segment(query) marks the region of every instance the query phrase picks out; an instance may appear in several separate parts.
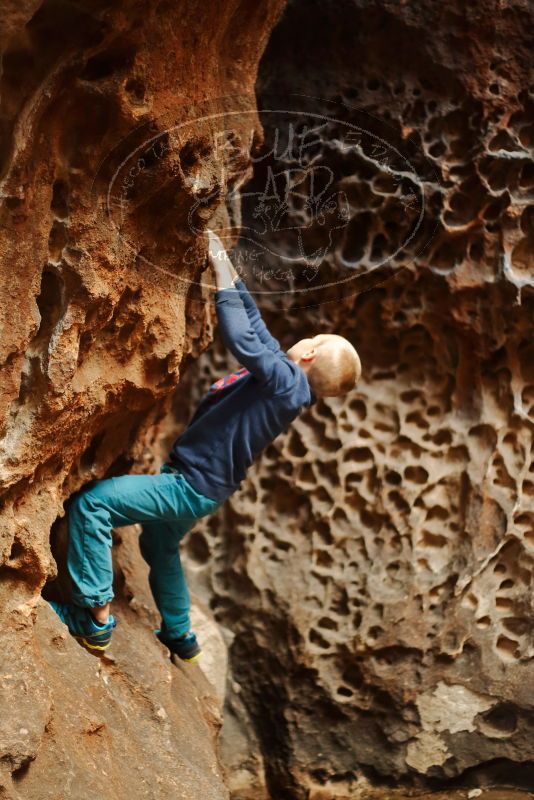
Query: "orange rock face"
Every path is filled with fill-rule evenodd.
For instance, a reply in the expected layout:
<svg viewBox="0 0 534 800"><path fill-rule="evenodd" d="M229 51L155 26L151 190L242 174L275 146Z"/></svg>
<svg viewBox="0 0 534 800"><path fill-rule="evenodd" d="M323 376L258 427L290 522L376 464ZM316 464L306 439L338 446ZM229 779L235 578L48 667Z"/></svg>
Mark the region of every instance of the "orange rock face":
<svg viewBox="0 0 534 800"><path fill-rule="evenodd" d="M1 323L0 458L2 517L0 532L1 684L0 756L1 796L35 798L67 796L104 797L227 797L215 754L214 739L219 723L205 686L197 689L192 676L169 667L150 630L154 621L130 608L124 567L117 566L123 606L123 630L116 640L116 661L99 666L72 641L38 598L45 582L56 574L49 539L60 557L63 501L91 478L154 467L153 456L144 450L149 429L162 415L188 360L198 355L211 339L209 296L196 281L205 258L204 227L231 185L246 170L249 144L262 133L255 115L254 85L258 60L283 3L243 3L234 1L197 4L27 2L4 4L1 49L0 177L2 182L0 319ZM246 116L236 158L219 151L211 118L225 108L224 98L237 95Z"/></svg>

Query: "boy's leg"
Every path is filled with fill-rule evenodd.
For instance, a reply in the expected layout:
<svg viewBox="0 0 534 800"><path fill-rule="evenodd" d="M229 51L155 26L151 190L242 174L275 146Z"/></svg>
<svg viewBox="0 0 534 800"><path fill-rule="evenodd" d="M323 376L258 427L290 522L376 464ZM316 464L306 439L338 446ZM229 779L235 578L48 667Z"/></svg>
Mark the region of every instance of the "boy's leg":
<svg viewBox="0 0 534 800"><path fill-rule="evenodd" d="M139 540L140 549L143 557L150 567L149 578L150 587L155 601L162 618L162 631L171 638L178 637L190 631L190 597L180 555L180 541L192 525L181 521L172 523L144 523Z"/></svg>
<svg viewBox="0 0 534 800"><path fill-rule="evenodd" d="M187 526L186 531L197 518L213 510L218 505L194 491L181 476L173 473L164 473L157 475L131 475L99 481L87 486L73 498L69 510L69 537L68 566L73 584L73 600L76 605L89 607L102 606L111 601L113 594L112 584L113 578L111 551L113 528L137 523L166 522Z"/></svg>

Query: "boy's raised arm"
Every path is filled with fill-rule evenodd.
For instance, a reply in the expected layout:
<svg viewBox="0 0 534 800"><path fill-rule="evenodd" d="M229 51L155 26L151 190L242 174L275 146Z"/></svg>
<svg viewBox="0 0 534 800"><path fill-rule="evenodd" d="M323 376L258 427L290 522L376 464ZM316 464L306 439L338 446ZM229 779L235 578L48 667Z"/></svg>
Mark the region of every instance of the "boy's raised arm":
<svg viewBox="0 0 534 800"><path fill-rule="evenodd" d="M238 291L244 306L251 325L264 345L275 353L281 352L281 348L277 339L271 335L263 320L255 302L248 290L245 283L238 274L232 264L219 237L210 230L209 235L209 250L211 259L217 274L221 273L221 283L217 282L218 289L231 282Z"/></svg>
<svg viewBox="0 0 534 800"><path fill-rule="evenodd" d="M215 298L219 327L224 343L240 363L264 383L271 381L275 391L281 388L287 379L291 379L291 373L284 360L280 359L272 347L267 346L252 323L240 290L236 287L238 276L218 237L209 230L210 244L209 255L215 270L217 287Z"/></svg>
<svg viewBox="0 0 534 800"><path fill-rule="evenodd" d="M281 352L280 344L276 338L272 336L263 320L255 302L243 280L238 276L235 285L239 293L244 305L251 324L263 344L275 353Z"/></svg>

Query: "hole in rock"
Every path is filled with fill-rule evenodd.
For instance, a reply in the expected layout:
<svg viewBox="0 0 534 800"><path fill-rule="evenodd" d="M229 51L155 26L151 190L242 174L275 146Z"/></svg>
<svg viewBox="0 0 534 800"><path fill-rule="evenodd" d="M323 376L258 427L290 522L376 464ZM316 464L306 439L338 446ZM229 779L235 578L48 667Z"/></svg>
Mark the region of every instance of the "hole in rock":
<svg viewBox="0 0 534 800"><path fill-rule="evenodd" d="M134 61L136 48L132 43L115 41L112 46L108 49L97 54L88 59L80 77L85 80L92 81L97 81L108 77L118 72L124 71L130 68Z"/></svg>
<svg viewBox="0 0 534 800"><path fill-rule="evenodd" d="M56 270L45 268L42 274L40 292L36 300L41 319L36 338L48 342L56 325L61 317L62 308L63 282Z"/></svg>
<svg viewBox="0 0 534 800"><path fill-rule="evenodd" d="M28 774L30 767L34 760L32 757L28 757L22 764L11 773L13 781L16 783L22 782L23 780Z"/></svg>
<svg viewBox="0 0 534 800"><path fill-rule="evenodd" d="M9 557L10 561L16 560L22 557L24 553L24 549L22 545L16 537L12 545Z"/></svg>
<svg viewBox="0 0 534 800"><path fill-rule="evenodd" d="M428 481L429 475L426 469L420 466L410 466L405 469L404 473L404 477L408 480L414 483L419 484L424 484Z"/></svg>
<svg viewBox="0 0 534 800"><path fill-rule="evenodd" d="M432 441L438 446L451 444L452 440L452 435L449 431L445 430L441 430L436 433L432 438Z"/></svg>
<svg viewBox="0 0 534 800"><path fill-rule="evenodd" d="M384 631L381 627L377 626L374 626L369 629L368 634L368 638L373 641L375 641L379 639L384 633Z"/></svg>
<svg viewBox="0 0 534 800"><path fill-rule="evenodd" d="M513 661L519 658L518 642L502 635L498 639L496 645L497 650L502 659L506 661Z"/></svg>
<svg viewBox="0 0 534 800"><path fill-rule="evenodd" d="M365 404L362 400L358 399L354 399L349 402L349 406L350 410L354 413L359 421L363 421L367 416L367 412Z"/></svg>
<svg viewBox="0 0 534 800"><path fill-rule="evenodd" d="M357 485L362 482L364 475L361 473L349 472L345 477L345 491L349 492L353 489L355 484Z"/></svg>
<svg viewBox="0 0 534 800"><path fill-rule="evenodd" d="M501 619L501 623L506 630L511 634L517 636L523 636L529 629L529 623L526 619L518 617L509 617Z"/></svg>
<svg viewBox="0 0 534 800"><path fill-rule="evenodd" d="M309 641L322 649L329 649L331 645L319 632L312 628L308 635Z"/></svg>
<svg viewBox="0 0 534 800"><path fill-rule="evenodd" d="M307 449L303 443L301 438L297 431L293 429L289 440L288 449L289 454L297 458L301 458L305 456L307 452Z"/></svg>
<svg viewBox="0 0 534 800"><path fill-rule="evenodd" d="M146 88L143 82L137 78L129 78L125 85L125 89L132 97L135 101L139 102L143 101L145 96Z"/></svg>
<svg viewBox="0 0 534 800"><path fill-rule="evenodd" d="M503 611L513 608L514 602L512 599L508 598L497 597L495 601L495 605L498 610Z"/></svg>
<svg viewBox="0 0 534 800"><path fill-rule="evenodd" d="M350 462L363 463L369 461L374 461L372 452L369 448L365 447L354 447L344 452L344 462Z"/></svg>
<svg viewBox="0 0 534 800"><path fill-rule="evenodd" d="M66 219L68 216L68 187L66 182L58 178L53 185L53 194L51 204L51 209L59 219Z"/></svg>
<svg viewBox="0 0 534 800"><path fill-rule="evenodd" d="M368 235L371 225L371 217L369 213L365 212L356 215L352 218L346 230L345 240L343 248L343 258L348 262L353 264L360 261L364 254L367 245Z"/></svg>
<svg viewBox="0 0 534 800"><path fill-rule="evenodd" d="M102 443L107 431L101 431L93 437L89 445L80 457L80 466L85 470L89 470L94 466L98 449Z"/></svg>
<svg viewBox="0 0 534 800"><path fill-rule="evenodd" d="M281 540L279 540L275 542L275 548L280 550L284 552L287 552L295 548L293 546L291 543Z"/></svg>
<svg viewBox="0 0 534 800"><path fill-rule="evenodd" d="M497 737L510 736L517 730L518 724L517 711L511 704L505 703L500 703L481 716L481 727L484 733L489 736L496 735Z"/></svg>
<svg viewBox="0 0 534 800"><path fill-rule="evenodd" d="M449 511L445 508L438 505L434 505L427 511L426 520L429 521L436 519L440 521L445 521L449 516Z"/></svg>
<svg viewBox="0 0 534 800"><path fill-rule="evenodd" d="M380 514L371 511L367 509L362 509L360 513L360 518L361 524L365 527L375 531L375 532L379 532L382 527L382 518Z"/></svg>
<svg viewBox="0 0 534 800"><path fill-rule="evenodd" d="M318 550L314 553L314 557L316 565L323 568L330 568L334 563L332 556L328 552L324 550Z"/></svg>
<svg viewBox="0 0 534 800"><path fill-rule="evenodd" d="M410 505L402 495L397 491L389 491L388 494L388 498L395 506L398 511L402 513L407 514L410 510Z"/></svg>
<svg viewBox="0 0 534 800"><path fill-rule="evenodd" d="M304 463L299 465L298 472L298 479L300 482L315 485L317 482L316 476L315 476L312 465L308 463Z"/></svg>
<svg viewBox="0 0 534 800"><path fill-rule="evenodd" d="M342 677L343 681L356 689L361 687L364 682L362 677L362 673L356 664L351 664L342 672Z"/></svg>
<svg viewBox="0 0 534 800"><path fill-rule="evenodd" d="M334 620L327 617L322 617L317 623L319 627L330 630L338 630L338 623Z"/></svg>
<svg viewBox="0 0 534 800"><path fill-rule="evenodd" d="M327 545L331 545L335 542L331 532L330 527L326 522L320 520L316 522L315 528L316 532L321 539L323 543ZM343 509L337 508L333 518L335 519L337 514L339 520L339 512L341 512L343 519L346 520L346 515Z"/></svg>
<svg viewBox="0 0 534 800"><path fill-rule="evenodd" d="M322 399L318 399L316 406L316 413L327 420L336 421L336 417L329 405Z"/></svg>
<svg viewBox="0 0 534 800"><path fill-rule="evenodd" d="M45 584L42 591L43 598L48 601L53 600L61 602L69 602L71 595L71 585L67 567L67 556L68 538L67 515L57 518L51 527L50 534L50 546L53 557L57 567L57 573L56 577L49 579ZM68 500L64 505L68 512Z"/></svg>
<svg viewBox="0 0 534 800"><path fill-rule="evenodd" d="M446 537L442 535L438 534L434 534L428 531L423 531L423 537L422 535L421 545L428 548L433 549L440 549L446 547L449 543Z"/></svg>
<svg viewBox="0 0 534 800"><path fill-rule="evenodd" d="M336 587L336 593L330 605L331 612L336 615L347 616L351 613L349 604L349 600L347 592L345 589Z"/></svg>
<svg viewBox="0 0 534 800"><path fill-rule="evenodd" d="M319 486L314 496L320 502L326 503L326 504L330 505L334 502L328 491L323 486Z"/></svg>

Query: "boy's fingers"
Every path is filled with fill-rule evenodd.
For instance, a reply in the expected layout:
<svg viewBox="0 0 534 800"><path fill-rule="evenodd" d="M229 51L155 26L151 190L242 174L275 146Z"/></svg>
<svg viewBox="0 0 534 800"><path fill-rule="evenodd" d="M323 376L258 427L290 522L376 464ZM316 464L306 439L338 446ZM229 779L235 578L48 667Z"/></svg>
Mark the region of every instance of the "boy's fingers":
<svg viewBox="0 0 534 800"><path fill-rule="evenodd" d="M208 251L211 258L219 260L224 260L229 259L224 246L220 239L217 235L213 234L213 236L210 235Z"/></svg>

